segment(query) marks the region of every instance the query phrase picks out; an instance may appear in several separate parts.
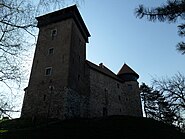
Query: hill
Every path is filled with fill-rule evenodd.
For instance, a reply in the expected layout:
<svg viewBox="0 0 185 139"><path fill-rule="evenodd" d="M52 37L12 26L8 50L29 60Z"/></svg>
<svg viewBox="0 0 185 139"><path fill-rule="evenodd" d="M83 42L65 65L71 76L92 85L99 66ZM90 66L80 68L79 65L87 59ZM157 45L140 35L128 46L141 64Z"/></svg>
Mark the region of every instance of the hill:
<svg viewBox="0 0 185 139"><path fill-rule="evenodd" d="M66 139L77 138L85 138L89 139L94 138L92 139L99 138L112 138L117 139L115 138L128 139L136 138L149 139L181 139L185 138L185 134L182 133L172 126L164 124L164 123L150 119L134 117L126 116L109 116L109 117L90 119L74 119L61 121L55 120L51 120L46 123L42 122L35 124L28 120L24 119L16 119L12 120L4 121L0 123L0 139L33 139L38 138L47 139L51 138L53 139L62 138Z"/></svg>

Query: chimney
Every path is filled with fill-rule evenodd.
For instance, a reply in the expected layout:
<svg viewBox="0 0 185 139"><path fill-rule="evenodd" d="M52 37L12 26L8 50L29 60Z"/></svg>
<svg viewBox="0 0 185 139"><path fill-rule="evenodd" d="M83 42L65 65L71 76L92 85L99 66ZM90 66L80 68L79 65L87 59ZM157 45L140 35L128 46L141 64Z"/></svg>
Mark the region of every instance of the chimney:
<svg viewBox="0 0 185 139"><path fill-rule="evenodd" d="M98 65L102 68L104 68L104 67L103 63L101 63Z"/></svg>

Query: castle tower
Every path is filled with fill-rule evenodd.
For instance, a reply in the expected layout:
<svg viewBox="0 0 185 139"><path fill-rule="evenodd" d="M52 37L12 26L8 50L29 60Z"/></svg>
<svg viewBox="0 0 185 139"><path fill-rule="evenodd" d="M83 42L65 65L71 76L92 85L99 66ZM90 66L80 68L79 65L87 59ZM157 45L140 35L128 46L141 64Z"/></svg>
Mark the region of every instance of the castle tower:
<svg viewBox="0 0 185 139"><path fill-rule="evenodd" d="M29 81L28 86L25 90L25 95L22 110L21 117L25 117L30 118L35 117L54 118L58 118L63 119L69 117L74 117L84 113L81 109L81 107L85 107L81 99L87 96L87 86L85 80L85 71L86 49L86 43L88 43L88 38L90 35L76 6L72 6L67 8L51 13L35 18L39 21L38 22L39 33L36 48Z"/></svg>
<svg viewBox="0 0 185 139"><path fill-rule="evenodd" d="M124 64L118 73L117 76L123 80L125 88L125 92L127 92L127 100L128 98L127 105L127 114L129 115L136 116L140 116L138 115L142 116L142 110L140 97L139 84L137 80L139 77L139 75L131 68L126 64Z"/></svg>

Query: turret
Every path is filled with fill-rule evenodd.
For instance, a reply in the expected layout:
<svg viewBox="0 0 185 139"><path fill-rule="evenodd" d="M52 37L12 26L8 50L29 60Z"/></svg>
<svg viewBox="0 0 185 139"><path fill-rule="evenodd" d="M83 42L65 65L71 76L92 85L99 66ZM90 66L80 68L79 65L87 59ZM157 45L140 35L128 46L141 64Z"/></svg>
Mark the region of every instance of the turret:
<svg viewBox="0 0 185 139"><path fill-rule="evenodd" d="M139 75L126 64L124 64L120 70L117 75L119 77L124 81L137 81L137 80L139 77Z"/></svg>

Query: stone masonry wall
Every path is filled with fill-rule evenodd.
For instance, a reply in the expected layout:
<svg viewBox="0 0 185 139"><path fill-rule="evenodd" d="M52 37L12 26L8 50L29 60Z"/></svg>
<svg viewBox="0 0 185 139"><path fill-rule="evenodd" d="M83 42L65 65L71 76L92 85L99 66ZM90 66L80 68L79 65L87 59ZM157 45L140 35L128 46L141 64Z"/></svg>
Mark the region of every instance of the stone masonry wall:
<svg viewBox="0 0 185 139"><path fill-rule="evenodd" d="M81 95L77 92L72 89L68 88L65 88L64 93L65 94L64 97L64 119L78 118L81 117L81 118L83 117L87 118L88 110L88 104L89 98L86 96Z"/></svg>
<svg viewBox="0 0 185 139"><path fill-rule="evenodd" d="M138 89L138 83L136 82L123 83L118 81L114 79L95 70L90 69L90 100L89 104L90 108L90 117L99 117L109 115L127 115L138 116L142 116L141 109L140 99Z"/></svg>
<svg viewBox="0 0 185 139"><path fill-rule="evenodd" d="M90 113L91 117L99 117L109 115L122 115L126 114L126 110L123 106L125 105L125 101L122 100L124 100L126 96L125 95L123 91L122 93L121 83L109 77L94 70L90 70L90 109Z"/></svg>
<svg viewBox="0 0 185 139"><path fill-rule="evenodd" d="M138 82L132 81L127 81L129 82L125 82L124 85L123 89L127 96L127 111L128 115L133 116L143 117L142 116L142 111L141 100L140 95L139 86Z"/></svg>

